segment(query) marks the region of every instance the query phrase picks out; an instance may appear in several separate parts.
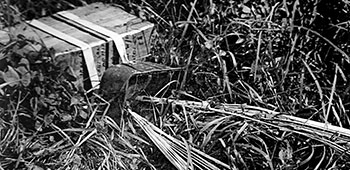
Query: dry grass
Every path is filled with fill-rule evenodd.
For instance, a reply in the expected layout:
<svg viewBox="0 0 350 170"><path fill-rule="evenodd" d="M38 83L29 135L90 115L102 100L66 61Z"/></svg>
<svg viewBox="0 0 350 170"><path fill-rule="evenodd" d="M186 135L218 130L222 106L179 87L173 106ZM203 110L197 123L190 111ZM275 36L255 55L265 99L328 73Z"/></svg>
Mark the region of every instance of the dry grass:
<svg viewBox="0 0 350 170"><path fill-rule="evenodd" d="M146 167L150 169L290 169L350 169L348 147L350 119L348 114L350 109L349 62L349 17L350 7L348 1L300 1L296 0L264 1L218 1L214 0L194 1L132 1L124 2L109 0L104 2L119 4L129 12L156 23L157 39L153 42L151 60L173 66L184 66L185 72L183 79L178 81L180 89L176 89L169 98L139 97L139 101L132 101L130 110L126 110L121 122L116 123L105 114L109 104L99 95L90 96L75 90L63 75L57 72L43 72L47 85L37 77L40 83L34 85L34 80L19 75L29 70L20 66L26 65L25 61L12 61L11 57L18 48L29 44L40 50L40 44L19 37L1 46L1 72L13 78L1 80L0 86L1 104L0 137L1 150L0 169L26 168L99 169L140 169ZM36 3L32 1L17 1L1 2L0 19L3 27L21 22L20 14L28 19L45 15L95 1L82 0L78 1L61 0ZM48 48L45 53L41 53L43 64L49 64ZM30 63L30 71L36 71L41 68ZM45 93L34 92L35 87L43 89ZM49 84L55 84L55 88L48 88ZM23 58L28 57L26 53L21 53ZM4 59L11 62L4 64ZM145 117L139 117L137 113Z"/></svg>

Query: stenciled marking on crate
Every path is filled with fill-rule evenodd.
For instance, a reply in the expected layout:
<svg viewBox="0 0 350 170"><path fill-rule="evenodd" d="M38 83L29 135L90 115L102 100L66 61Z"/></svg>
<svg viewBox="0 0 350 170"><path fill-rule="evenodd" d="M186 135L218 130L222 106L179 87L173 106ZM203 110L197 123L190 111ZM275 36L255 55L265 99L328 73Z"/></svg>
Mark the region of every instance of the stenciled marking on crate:
<svg viewBox="0 0 350 170"><path fill-rule="evenodd" d="M101 77L106 68L106 44L100 44L102 45L95 46L92 48L93 50L95 62L97 71L98 71L98 76Z"/></svg>
<svg viewBox="0 0 350 170"><path fill-rule="evenodd" d="M128 56L129 59L132 60L136 60L140 61L144 60L141 58L148 54L150 50L149 47L150 46L149 43L150 39L146 39L146 37L150 37L151 35L151 30L146 30L148 31L142 31L132 35L126 35L124 38L125 43L126 45L126 49Z"/></svg>

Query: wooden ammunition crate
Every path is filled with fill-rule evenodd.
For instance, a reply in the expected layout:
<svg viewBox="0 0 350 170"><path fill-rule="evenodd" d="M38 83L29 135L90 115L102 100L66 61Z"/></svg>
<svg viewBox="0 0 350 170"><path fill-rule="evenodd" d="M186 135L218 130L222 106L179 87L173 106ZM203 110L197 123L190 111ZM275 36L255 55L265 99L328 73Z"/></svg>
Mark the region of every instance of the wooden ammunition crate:
<svg viewBox="0 0 350 170"><path fill-rule="evenodd" d="M87 6L79 7L77 9L66 11L77 16L81 19L103 27L120 35L123 39L125 43L126 51L129 60L140 60L146 56L149 52L150 41L153 29L153 24L149 22L141 20L141 19L124 11L120 8L116 6L100 3L94 3ZM93 52L93 58L99 79L100 79L105 69L110 66L119 63L120 59L116 48L112 39L97 32L93 33L74 23L74 19L70 20L71 19L62 18L60 15L56 14L55 15L38 19L38 21L74 38L79 40L89 45ZM68 67L72 68L73 71L77 78L76 84L80 86L83 85L85 89L90 89L93 84L89 78L82 51L80 48L65 40L56 35L53 35L40 28L33 27L29 25L23 25L16 27L15 34L21 34L28 38L40 40L41 39L47 47L53 47L56 53L54 60L57 65L64 70ZM9 40L8 35L2 31L0 34L0 41L4 43Z"/></svg>

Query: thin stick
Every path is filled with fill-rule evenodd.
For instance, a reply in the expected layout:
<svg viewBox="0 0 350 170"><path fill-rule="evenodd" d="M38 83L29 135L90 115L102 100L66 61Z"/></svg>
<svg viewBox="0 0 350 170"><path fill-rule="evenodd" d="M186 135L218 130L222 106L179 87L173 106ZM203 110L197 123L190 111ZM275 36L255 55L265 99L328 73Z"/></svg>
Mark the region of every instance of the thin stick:
<svg viewBox="0 0 350 170"><path fill-rule="evenodd" d="M189 14L187 18L187 21L190 21L193 14L193 12L195 8L195 6L197 2L197 0L193 0L195 1L190 5L192 6ZM181 37L178 47L182 44L183 41L188 28L189 24L186 24L181 36Z"/></svg>
<svg viewBox="0 0 350 170"><path fill-rule="evenodd" d="M184 76L180 86L180 90L182 90L186 82L186 80L188 73L189 67L192 59L193 53L193 48L191 48L190 54L187 60L187 65L186 63L185 69Z"/></svg>

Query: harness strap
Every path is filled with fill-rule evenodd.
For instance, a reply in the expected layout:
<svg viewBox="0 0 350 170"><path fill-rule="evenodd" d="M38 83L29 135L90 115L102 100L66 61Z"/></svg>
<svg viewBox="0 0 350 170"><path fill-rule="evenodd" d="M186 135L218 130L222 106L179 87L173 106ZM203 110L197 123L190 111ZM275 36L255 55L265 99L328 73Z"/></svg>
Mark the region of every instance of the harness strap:
<svg viewBox="0 0 350 170"><path fill-rule="evenodd" d="M122 63L130 63L130 62L127 57L126 51L126 47L123 39L121 35L105 28L103 27L86 20L82 19L78 16L66 11L61 11L63 12L56 13L60 16L82 26L83 26L91 31L94 31L104 35L111 38L113 41L121 59Z"/></svg>
<svg viewBox="0 0 350 170"><path fill-rule="evenodd" d="M81 48L88 72L89 77L93 88L99 88L99 85L100 81L98 75L98 74L94 60L94 57L92 49L90 45L82 41L62 32L47 25L37 20L32 20L32 21L28 23L30 25L57 38L62 40L68 43L72 44Z"/></svg>

